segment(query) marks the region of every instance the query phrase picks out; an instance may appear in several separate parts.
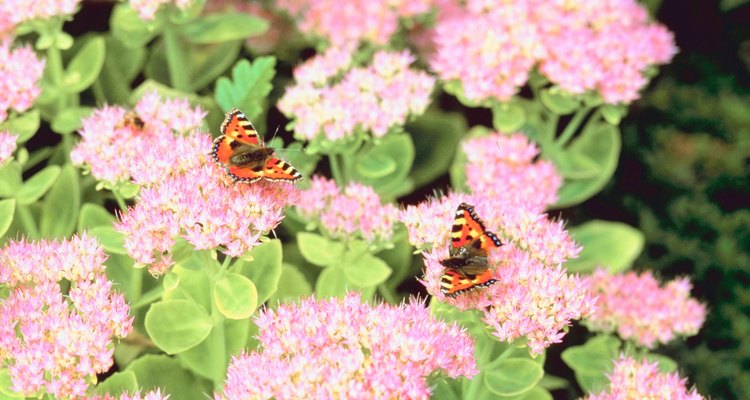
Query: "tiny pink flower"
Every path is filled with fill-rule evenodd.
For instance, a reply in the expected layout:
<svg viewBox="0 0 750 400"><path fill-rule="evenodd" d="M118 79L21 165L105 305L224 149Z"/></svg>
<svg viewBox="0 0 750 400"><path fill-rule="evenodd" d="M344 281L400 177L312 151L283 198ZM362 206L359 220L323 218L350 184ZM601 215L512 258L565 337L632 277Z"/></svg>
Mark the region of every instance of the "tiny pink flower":
<svg viewBox="0 0 750 400"><path fill-rule="evenodd" d="M0 361L8 369L13 390L22 394L49 393L58 398L82 397L96 375L107 371L113 363L113 338L121 338L129 334L132 329L133 318L128 315L129 307L122 295L112 290L112 282L106 279L104 262L106 255L95 239L83 235L69 240L32 242L12 241L0 250L0 281L9 291L8 296L0 301ZM61 293L60 280L69 281L69 290Z"/></svg>
<svg viewBox="0 0 750 400"><path fill-rule="evenodd" d="M160 389L157 388L144 394L137 392L130 394L126 392L123 393L119 396L113 396L109 394L88 396L83 399L86 400L168 400L171 396L168 394L162 393Z"/></svg>
<svg viewBox="0 0 750 400"><path fill-rule="evenodd" d="M614 363L614 371L609 375L610 381L609 391L604 391L598 394L592 394L584 398L584 400L630 400L653 399L688 400L700 400L705 399L694 389L687 390L686 386L687 380L676 373L661 373L657 363L644 360L639 361L623 355Z"/></svg>
<svg viewBox="0 0 750 400"><path fill-rule="evenodd" d="M313 221L318 221L322 230L334 238L345 240L352 238L361 238L371 244L391 242L398 215L398 211L396 207L390 204L382 204L379 197L372 188L356 183L350 183L340 191L335 182L320 176L314 176L311 180L311 187L302 192L303 200L295 206L302 216Z"/></svg>
<svg viewBox="0 0 750 400"><path fill-rule="evenodd" d="M12 134L9 132L0 132L0 166L10 159L17 146L16 139L17 141L17 135Z"/></svg>
<svg viewBox="0 0 750 400"><path fill-rule="evenodd" d="M338 82L325 85L323 80L332 74L340 72L335 60L350 62L351 54L346 47L337 50L332 50L319 57L314 58L296 69L295 74L300 80L285 93L277 105L284 114L293 119L295 136L301 139L311 140L322 134L331 141L353 136L358 131L371 132L374 137L383 137L391 128L403 125L409 117L423 114L429 102L435 79L426 73L409 67L414 60L413 56L407 52L392 52L380 51L375 54L369 66L350 69Z"/></svg>
<svg viewBox="0 0 750 400"><path fill-rule="evenodd" d="M153 20L162 6L170 4L175 6L179 10L185 11L192 5L195 0L129 0L130 5L139 15L144 20Z"/></svg>
<svg viewBox="0 0 750 400"><path fill-rule="evenodd" d="M16 26L24 22L39 19L47 19L57 16L66 16L74 14L81 0L3 0L0 4L0 40L3 36L3 32L9 33L13 31ZM0 65L4 64L0 61Z"/></svg>
<svg viewBox="0 0 750 400"><path fill-rule="evenodd" d="M690 297L691 284L687 278L676 279L662 286L649 271L639 275L634 272L613 275L602 269L597 269L588 280L589 289L597 296L597 309L586 321L588 326L593 330L609 332L616 331L621 338L634 341L644 347L651 348L660 343L665 344L679 335L689 336L696 334L704 322L706 315L705 305Z"/></svg>
<svg viewBox="0 0 750 400"><path fill-rule="evenodd" d="M359 295L351 293L341 299L317 300L311 297L296 305L280 305L274 310L263 310L255 320L259 329L260 351L241 355L232 360L227 373L227 380L222 394L218 394L217 398L230 400L253 399L347 398L366 399L395 398L428 399L432 392L426 378L437 373L453 378L461 376L472 377L477 374L472 338L455 324L447 324L434 318L422 302L414 300L400 306L382 304L374 306L362 303Z"/></svg>
<svg viewBox="0 0 750 400"><path fill-rule="evenodd" d="M0 40L0 94L0 123L7 118L9 110L13 110L17 112L23 112L30 108L41 92L39 84L44 70L44 61L38 58L30 46L24 46L12 49L10 40Z"/></svg>

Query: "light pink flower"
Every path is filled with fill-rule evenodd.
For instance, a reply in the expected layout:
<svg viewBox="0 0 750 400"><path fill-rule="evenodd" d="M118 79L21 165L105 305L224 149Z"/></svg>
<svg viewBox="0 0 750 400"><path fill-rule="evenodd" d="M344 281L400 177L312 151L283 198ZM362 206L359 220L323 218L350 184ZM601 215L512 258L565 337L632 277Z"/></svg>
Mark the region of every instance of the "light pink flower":
<svg viewBox="0 0 750 400"><path fill-rule="evenodd" d="M380 198L370 187L355 183L350 183L340 191L335 182L319 176L314 176L311 180L311 186L302 193L303 200L296 206L302 216L308 219L319 222L322 230L332 237L340 239L361 238L372 244L391 241L398 214L397 208L391 204L382 204Z"/></svg>
<svg viewBox="0 0 750 400"><path fill-rule="evenodd" d="M368 399L394 398L429 399L431 389L425 378L438 373L454 378L461 376L472 377L477 374L472 338L455 324L447 324L432 317L422 302L413 300L398 307L385 304L374 306L362 303L359 294L348 294L344 299L317 300L309 297L297 305L280 305L274 310L263 310L256 319L262 350L234 358L229 367L223 393L218 398L235 400L246 399L316 399L335 398Z"/></svg>
<svg viewBox="0 0 750 400"><path fill-rule="evenodd" d="M495 201L537 212L541 212L557 200L557 192L562 184L562 178L556 171L553 163L545 160L534 161L540 150L523 134L506 135L499 133L489 135L464 141L462 148L467 157L466 172L468 185L473 193L490 198Z"/></svg>
<svg viewBox="0 0 750 400"><path fill-rule="evenodd" d="M694 388L689 391L686 387L686 378L682 378L676 373L661 373L656 362L651 363L646 360L637 361L630 357L621 356L615 363L614 370L610 376L610 390L587 396L584 400L630 400L653 399L688 400L698 400L705 399Z"/></svg>
<svg viewBox="0 0 750 400"><path fill-rule="evenodd" d="M643 347L652 348L659 343L667 343L679 335L687 336L696 334L704 322L706 314L705 305L690 297L691 284L687 278L676 279L662 286L651 273L647 271L639 275L634 272L613 275L602 269L598 269L588 280L589 290L598 296L596 312L586 320L588 326L593 330L610 332L615 330L621 338L634 341Z"/></svg>
<svg viewBox="0 0 750 400"><path fill-rule="evenodd" d="M24 22L36 19L48 19L55 16L65 16L73 14L77 8L81 0L3 0L0 4L0 38L2 38L4 32L9 33L13 31L16 26ZM0 61L0 66L4 63Z"/></svg>
<svg viewBox="0 0 750 400"><path fill-rule="evenodd" d="M279 109L294 122L295 137L310 140L323 133L328 140L336 140L352 136L358 131L371 132L374 137L382 137L393 127L403 125L408 117L423 114L429 102L435 79L426 73L408 67L415 59L407 52L377 52L369 66L354 68L348 71L339 82L323 85L321 79L341 70L335 64L336 60L349 62L351 55L347 49L333 50L302 65L295 73L301 80L288 89L278 104Z"/></svg>
<svg viewBox="0 0 750 400"><path fill-rule="evenodd" d="M367 41L382 45L387 43L398 27L398 19L404 17L409 17L429 11L431 0L393 0L383 1L353 0L342 2L331 0L280 0L275 3L276 7L286 10L294 18L299 21L298 26L302 32L324 38L334 47L344 44L352 44L356 45L361 41Z"/></svg>
<svg viewBox="0 0 750 400"><path fill-rule="evenodd" d="M71 159L75 164L84 166L96 179L111 185L131 180L139 185L157 182L172 173L177 173L186 168L183 153L188 152L195 145L190 143L186 135L199 128L206 113L198 107L192 108L186 99L161 99L157 92L149 92L138 101L133 112L117 106L106 106L93 112L92 115L82 121L83 127L79 132L83 139L71 150Z"/></svg>
<svg viewBox="0 0 750 400"><path fill-rule="evenodd" d="M10 159L17 146L16 139L17 141L17 135L12 134L6 131L7 132L0 132L0 166Z"/></svg>
<svg viewBox="0 0 750 400"><path fill-rule="evenodd" d="M123 392L120 396L113 396L109 394L88 396L83 400L168 400L171 396L168 394L163 394L160 389L157 388L142 395L139 391L131 394Z"/></svg>
<svg viewBox="0 0 750 400"><path fill-rule="evenodd" d="M30 108L41 92L39 83L44 70L44 61L38 58L30 46L24 46L12 49L10 40L1 40L0 45L0 94L0 123L6 119L10 109L20 113Z"/></svg>
<svg viewBox="0 0 750 400"><path fill-rule="evenodd" d="M122 213L114 228L125 234L125 248L134 260L149 267L150 272L155 275L165 274L172 264L171 251L178 238L182 237L197 249L211 249L220 248L226 254L234 257L242 255L257 245L260 237L276 227L284 217L283 209L286 205L297 201L298 193L294 186L286 183L262 181L251 184L233 183L225 171L210 159L211 137L204 134L193 134L181 140L177 151L171 155L173 168L161 173L162 179L144 185L135 205Z"/></svg>
<svg viewBox="0 0 750 400"><path fill-rule="evenodd" d="M131 7L136 11L137 11L140 17L145 20L153 20L157 12L163 5L172 4L180 10L185 10L193 4L194 0L129 0Z"/></svg>
<svg viewBox="0 0 750 400"><path fill-rule="evenodd" d="M12 241L0 250L0 280L9 290L9 295L0 302L0 360L8 368L13 390L28 395L41 391L61 398L81 397L97 374L107 371L113 363L113 337L122 338L131 332L133 319L128 315L129 307L122 295L112 290L112 282L106 279L104 262L106 255L95 239L83 235L69 240L32 242ZM61 293L60 280L70 281L70 289Z"/></svg>

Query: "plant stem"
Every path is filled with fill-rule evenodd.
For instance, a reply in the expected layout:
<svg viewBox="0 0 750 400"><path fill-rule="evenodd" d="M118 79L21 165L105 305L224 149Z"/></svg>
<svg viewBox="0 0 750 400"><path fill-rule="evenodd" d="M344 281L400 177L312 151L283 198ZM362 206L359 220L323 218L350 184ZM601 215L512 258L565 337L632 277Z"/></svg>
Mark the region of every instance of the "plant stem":
<svg viewBox="0 0 750 400"><path fill-rule="evenodd" d="M214 326L211 336L212 341L211 350L213 358L215 370L215 374L212 378L215 391L219 391L223 385L226 373L227 364L226 349L225 324L225 319L218 309L213 290L211 290L211 315L213 320ZM232 258L227 256L219 268L215 271L207 270L212 289L214 288L217 282L224 274L231 263Z"/></svg>
<svg viewBox="0 0 750 400"><path fill-rule="evenodd" d="M339 157L337 154L332 154L328 156L331 169L334 179L339 186L342 186L346 184L346 179L344 173L341 168Z"/></svg>
<svg viewBox="0 0 750 400"><path fill-rule="evenodd" d="M55 115L65 108L65 96L62 83L64 70L63 67L61 52L57 45L55 43L47 49L47 57L45 63L47 69L48 67L49 75L51 82L51 86L57 90L57 97L55 101L54 113Z"/></svg>
<svg viewBox="0 0 750 400"><path fill-rule="evenodd" d="M181 44L178 32L179 26L172 24L165 25L163 36L166 48L167 64L171 85L176 89L187 92L190 91L190 87L189 76L185 51Z"/></svg>
<svg viewBox="0 0 750 400"><path fill-rule="evenodd" d="M31 212L27 206L23 205L17 205L17 214L26 233L30 239L39 239L41 236L35 220Z"/></svg>
<svg viewBox="0 0 750 400"><path fill-rule="evenodd" d="M383 283L383 284L378 285L378 290L381 295L388 303L393 304L397 304L399 303L398 296L394 292L387 284Z"/></svg>
<svg viewBox="0 0 750 400"><path fill-rule="evenodd" d="M578 110L575 114L571 120L567 125L556 142L557 148L562 148L566 146L580 126L582 122L591 109L591 107L585 107Z"/></svg>

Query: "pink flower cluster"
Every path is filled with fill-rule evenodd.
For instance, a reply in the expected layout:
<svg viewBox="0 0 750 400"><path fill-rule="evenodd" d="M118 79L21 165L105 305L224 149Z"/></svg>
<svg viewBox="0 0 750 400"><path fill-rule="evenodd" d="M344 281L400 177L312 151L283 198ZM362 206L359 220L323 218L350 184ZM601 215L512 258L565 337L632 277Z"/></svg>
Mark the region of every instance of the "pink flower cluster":
<svg viewBox="0 0 750 400"><path fill-rule="evenodd" d="M584 400L630 400L653 399L688 400L700 400L704 399L695 389L687 390L686 385L686 379L681 377L676 373L661 373L656 362L651 363L645 360L637 361L630 357L621 356L614 364L614 370L610 376L610 390L587 396Z"/></svg>
<svg viewBox="0 0 750 400"><path fill-rule="evenodd" d="M0 166L10 159L17 146L16 139L17 141L17 135L12 134L9 132L0 132Z"/></svg>
<svg viewBox="0 0 750 400"><path fill-rule="evenodd" d="M232 256L240 256L254 247L261 237L277 226L284 217L283 209L287 204L295 203L299 193L293 185L285 183L262 181L251 184L234 184L225 171L208 157L212 142L210 135L196 134L180 139L178 147L161 148L168 153L165 157L172 163L165 171L158 171L162 176L160 180L144 185L135 205L122 213L114 228L125 234L125 247L131 257L139 263L149 266L149 271L155 275L164 274L173 263L170 252L180 236L197 249L212 249L220 247L225 254ZM150 168L161 166L157 159Z"/></svg>
<svg viewBox="0 0 750 400"><path fill-rule="evenodd" d="M162 394L160 389L156 388L158 389L150 391L143 395L139 392L134 393L132 394L124 393L119 396L113 396L109 394L89 396L84 399L87 400L168 400L170 396L167 394Z"/></svg>
<svg viewBox="0 0 750 400"><path fill-rule="evenodd" d="M639 275L634 272L612 275L603 269L597 269L588 280L590 290L597 296L597 309L587 320L587 325L592 329L602 331L616 331L621 338L634 341L643 347L652 348L659 343L667 343L679 335L693 335L697 333L706 318L706 307L690 296L691 284L687 278L672 280L662 287L655 277L649 271Z"/></svg>
<svg viewBox="0 0 750 400"><path fill-rule="evenodd" d="M129 0L130 5L139 15L143 20L153 20L160 7L167 4L172 4L181 10L185 10L193 4L194 0Z"/></svg>
<svg viewBox="0 0 750 400"><path fill-rule="evenodd" d="M493 199L498 202L525 208L532 211L540 212L557 200L557 192L562 184L562 178L556 171L553 163L545 160L534 161L540 150L523 134L505 135L498 132L490 135L467 140L462 147L467 157L466 172L468 185L472 192Z"/></svg>
<svg viewBox="0 0 750 400"><path fill-rule="evenodd" d="M380 198L370 187L355 183L350 183L342 191L338 188L335 182L320 176L314 176L311 180L311 186L302 193L303 201L296 205L301 215L309 219L320 222L321 228L329 235L334 238L345 239L359 237L370 243L376 243L389 242L392 238L394 227L398 217L398 209L392 204L382 204Z"/></svg>
<svg viewBox="0 0 750 400"><path fill-rule="evenodd" d="M507 101L526 83L530 71L536 66L554 84L571 93L578 94L596 90L607 103L627 103L637 99L647 80L644 74L649 66L667 63L676 52L672 35L664 26L649 21L647 11L635 0L592 1L582 0L526 0L496 3L485 0L467 0L463 10L451 3L438 19L434 39L436 51L430 65L444 81L461 81L464 96L475 101L490 99Z"/></svg>
<svg viewBox="0 0 750 400"><path fill-rule="evenodd" d="M131 180L140 185L157 182L168 175L188 168L184 154L190 151L194 145L187 140L185 135L200 127L206 113L198 107L192 108L186 99L161 99L157 92L150 92L143 96L131 112L117 106L106 106L93 112L92 115L82 121L82 128L79 132L83 139L71 150L71 159L75 164L84 166L98 180L111 185Z"/></svg>
<svg viewBox="0 0 750 400"><path fill-rule="evenodd" d="M425 13L430 10L431 0L390 0L386 1L352 0L341 2L334 0L280 0L275 3L276 7L283 9L290 13L295 19L299 20L298 27L302 32L325 38L333 48L345 44L357 45L361 41L367 41L382 45L387 43L398 28L399 19Z"/></svg>
<svg viewBox="0 0 750 400"><path fill-rule="evenodd" d="M531 352L538 354L551 344L560 342L564 334L563 329L574 320L590 315L593 310L594 300L588 291L584 280L576 275L568 275L561 265L568 259L576 256L580 250L565 231L561 223L551 222L544 216L513 206L506 208L490 199L469 195L450 194L414 206L410 206L401 212L401 217L409 232L410 242L424 251L425 267L423 281L428 293L461 309L477 309L483 311L483 319L499 339L510 341L524 337ZM494 271L493 276L497 284L448 299L442 294L440 282L445 269L439 261L448 257L450 234L456 207L462 202L473 204L476 212L484 221L487 229L496 233L505 245L490 252L488 266Z"/></svg>
<svg viewBox="0 0 750 400"><path fill-rule="evenodd" d="M7 117L10 109L20 113L30 108L41 92L39 85L44 69L44 60L40 60L29 45L12 49L10 40L2 40L0 44L0 94L0 122L4 121Z"/></svg>
<svg viewBox="0 0 750 400"><path fill-rule="evenodd" d="M400 306L363 304L358 294L349 294L342 299L319 300L308 298L295 305L280 305L274 310L263 310L256 319L262 351L242 355L233 359L229 367L223 394L217 398L237 400L244 399L322 399L335 398L368 399L396 398L429 399L430 387L425 378L439 372L453 378L461 376L471 377L477 374L472 340L469 334L454 324L447 324L434 318L422 302L413 300Z"/></svg>
<svg viewBox="0 0 750 400"><path fill-rule="evenodd" d="M11 242L0 250L0 282L9 289L9 295L0 302L0 360L9 372L13 390L28 396L47 392L58 398L82 397L95 375L108 370L113 362L112 337L122 338L131 332L133 319L128 315L129 307L122 295L112 290L112 282L106 279L104 262L106 255L95 239L83 235L69 240L30 242ZM60 280L70 281L70 289L61 293Z"/></svg>
<svg viewBox="0 0 750 400"><path fill-rule="evenodd" d="M5 34L9 34L14 30L16 26L24 22L36 19L47 19L58 15L63 16L73 14L81 0L3 0L0 4L0 39ZM0 65L4 64L0 61Z"/></svg>
<svg viewBox="0 0 750 400"><path fill-rule="evenodd" d="M351 68L337 83L325 82L329 78L347 67L341 67L351 61L352 53L346 48L333 48L323 55L312 59L298 68L294 75L301 79L284 93L277 106L287 116L294 119L294 131L297 138L310 140L323 133L328 140L335 140L354 135L356 131L371 132L374 137L382 137L394 126L403 125L409 116L419 115L424 112L429 103L434 80L429 74L408 67L415 59L407 52L377 52L368 67Z"/></svg>

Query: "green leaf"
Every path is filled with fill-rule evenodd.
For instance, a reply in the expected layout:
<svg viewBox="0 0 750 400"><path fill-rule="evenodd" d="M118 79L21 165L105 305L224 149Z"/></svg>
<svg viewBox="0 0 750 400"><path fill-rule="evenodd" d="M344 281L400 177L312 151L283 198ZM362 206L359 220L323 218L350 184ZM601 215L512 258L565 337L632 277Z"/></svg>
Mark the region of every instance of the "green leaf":
<svg viewBox="0 0 750 400"><path fill-rule="evenodd" d="M99 205L91 203L84 203L80 210L78 224L78 231L80 232L99 226L111 226L115 220L115 217L103 207Z"/></svg>
<svg viewBox="0 0 750 400"><path fill-rule="evenodd" d="M65 237L73 233L75 230L80 204L80 197L81 193L77 171L72 165L66 164L62 169L58 178L46 195L42 207L42 211L40 219L40 230L43 236L50 238L59 237Z"/></svg>
<svg viewBox="0 0 750 400"><path fill-rule="evenodd" d="M20 144L24 143L32 137L34 136L40 125L40 113L38 109L32 109L21 114L13 116L9 116L6 120L0 123L0 131L8 131L19 135L16 141Z"/></svg>
<svg viewBox="0 0 750 400"><path fill-rule="evenodd" d="M214 13L199 18L184 26L183 33L186 39L193 43L200 44L217 43L244 39L253 36L257 36L266 32L270 26L269 22L259 17L248 14L240 13Z"/></svg>
<svg viewBox="0 0 750 400"><path fill-rule="evenodd" d="M548 374L545 374L541 380L539 386L548 390L554 390L567 388L571 385L569 381L563 378Z"/></svg>
<svg viewBox="0 0 750 400"><path fill-rule="evenodd" d="M24 205L28 205L34 202L43 196L49 189L59 176L61 169L55 165L50 165L37 173L26 181L18 192L16 198L19 204Z"/></svg>
<svg viewBox="0 0 750 400"><path fill-rule="evenodd" d="M309 296L312 292L312 287L305 277L297 268L292 265L284 263L282 266L280 281L285 284L280 285L273 295L268 300L269 304L275 304L279 302L295 301L301 297Z"/></svg>
<svg viewBox="0 0 750 400"><path fill-rule="evenodd" d="M551 155L557 171L559 173L565 178L571 180L577 180L594 178L599 174L600 170L599 164L594 161L586 155L580 153L565 151L560 151Z"/></svg>
<svg viewBox="0 0 750 400"><path fill-rule="evenodd" d="M149 354L136 359L125 370L135 373L139 387L143 393L160 388L162 392L170 395L174 399L204 399L206 393L211 393L212 389L209 382L196 376L183 368L179 360L165 355L157 355Z"/></svg>
<svg viewBox="0 0 750 400"><path fill-rule="evenodd" d="M0 165L0 197L15 197L22 186L22 172L20 164L17 162L12 161L7 163L4 165Z"/></svg>
<svg viewBox="0 0 750 400"><path fill-rule="evenodd" d="M343 244L339 242L333 241L317 234L306 232L299 232L297 235L297 242L301 253L305 260L315 265L323 267L336 264L341 262L345 248Z"/></svg>
<svg viewBox="0 0 750 400"><path fill-rule="evenodd" d="M234 264L237 268L237 272L247 276L254 283L257 290L257 303L263 303L277 290L282 271L282 248L280 240L272 240L254 247L251 254L253 259L250 263L241 259Z"/></svg>
<svg viewBox="0 0 750 400"><path fill-rule="evenodd" d="M124 246L125 238L123 234L117 231L110 225L104 225L102 226L97 226L89 229L89 233L97 238L99 242L106 251L110 253L123 255L128 254Z"/></svg>
<svg viewBox="0 0 750 400"><path fill-rule="evenodd" d="M181 362L192 371L199 375L210 379L214 377L218 369L225 369L228 364L216 365L218 358L209 356L215 351L214 340L218 330L212 330L208 338L199 344L199 345L177 355ZM225 329L224 333L226 356L224 359L228 361L232 355L236 355L246 348L246 344L251 333L252 321L246 320L224 320Z"/></svg>
<svg viewBox="0 0 750 400"><path fill-rule="evenodd" d="M6 368L2 368L0 371L0 394L4 400L7 399L24 399L25 396L16 392L12 390L13 385L10 376L9 370Z"/></svg>
<svg viewBox="0 0 750 400"><path fill-rule="evenodd" d="M316 295L322 298L329 297L340 297L346 294L348 290L352 289L351 285L348 282L342 267L338 266L332 266L323 270L316 281L315 291Z"/></svg>
<svg viewBox="0 0 750 400"><path fill-rule="evenodd" d="M645 358L651 362L657 362L659 365L659 370L663 373L670 373L674 372L678 370L678 364L674 360L669 357L660 354L652 353L646 353Z"/></svg>
<svg viewBox="0 0 750 400"><path fill-rule="evenodd" d="M242 319L249 318L258 306L258 294L254 283L249 279L243 275L232 273L227 273L223 278L216 282L213 291L216 305L221 314L230 319Z"/></svg>
<svg viewBox="0 0 750 400"><path fill-rule="evenodd" d="M620 341L613 337L608 335L600 335L591 339L585 344L581 346L574 346L567 349L562 352L561 357L566 364L575 372L576 379L585 392L592 393L596 393L606 388L609 382L607 374L612 372L613 366L613 362L618 356Z"/></svg>
<svg viewBox="0 0 750 400"><path fill-rule="evenodd" d="M581 104L579 100L573 95L558 88L549 88L541 91L540 95L540 99L544 106L553 113L559 115L567 115L577 110Z"/></svg>
<svg viewBox="0 0 750 400"><path fill-rule="evenodd" d="M579 137L575 139L565 151L579 154L596 163L598 172L594 177L582 179L567 179L558 193L559 199L554 207L561 208L569 207L580 203L595 195L609 182L616 169L621 149L621 141L619 129L611 124L590 124Z"/></svg>
<svg viewBox="0 0 750 400"><path fill-rule="evenodd" d="M391 274L391 268L382 260L370 254L367 253L353 260L347 259L344 263L344 272L348 281L360 287L366 287L375 286L385 281Z"/></svg>
<svg viewBox="0 0 750 400"><path fill-rule="evenodd" d="M720 0L719 7L721 11L726 13L727 12L744 5L748 3L750 0Z"/></svg>
<svg viewBox="0 0 750 400"><path fill-rule="evenodd" d="M66 68L62 82L62 88L68 93L79 93L92 85L99 75L104 62L106 49L104 39L100 37L91 37L75 55Z"/></svg>
<svg viewBox="0 0 750 400"><path fill-rule="evenodd" d="M135 373L131 371L121 371L113 374L95 387L95 392L100 395L105 394L110 394L119 397L124 392L133 393L139 390L137 379Z"/></svg>
<svg viewBox="0 0 750 400"><path fill-rule="evenodd" d="M539 387L533 387L530 391L526 392L522 399L523 400L553 400L553 396L549 392L543 388Z"/></svg>
<svg viewBox="0 0 750 400"><path fill-rule="evenodd" d="M154 343L168 354L180 353L197 345L209 335L213 326L212 319L203 307L190 300L166 300L152 304L145 318L145 328Z"/></svg>
<svg viewBox="0 0 750 400"><path fill-rule="evenodd" d="M225 77L219 78L216 85L215 96L216 101L225 112L234 107L240 108L250 121L257 118L263 110L263 106L272 88L272 80L275 75L276 57L267 56L256 58L252 64L246 60L241 60L232 68L232 80Z"/></svg>
<svg viewBox="0 0 750 400"><path fill-rule="evenodd" d="M613 125L618 125L627 112L627 107L623 105L617 105L604 104L600 109L602 116L607 122Z"/></svg>
<svg viewBox="0 0 750 400"><path fill-rule="evenodd" d="M193 67L191 87L194 91L202 89L210 84L227 70L238 57L242 48L242 43L238 41L232 41L215 45L207 46L201 46L200 50L191 52Z"/></svg>
<svg viewBox="0 0 750 400"><path fill-rule="evenodd" d="M105 36L106 55L102 70L97 81L94 83L94 91L100 101L118 104L127 103L131 90L130 85L142 68L146 59L146 48L140 47L128 48L124 43L113 36Z"/></svg>
<svg viewBox="0 0 750 400"><path fill-rule="evenodd" d="M120 3L115 6L110 19L110 24L112 35L129 48L139 48L144 46L156 36L161 31L161 19L157 18L152 21L144 21L132 7L126 3Z"/></svg>
<svg viewBox="0 0 750 400"><path fill-rule="evenodd" d="M379 152L369 152L361 157L357 157L355 166L356 172L363 178L375 179L384 177L396 171L397 167L397 162L387 154Z"/></svg>
<svg viewBox="0 0 750 400"><path fill-rule="evenodd" d="M526 121L526 114L523 108L518 104L514 102L509 102L507 103L501 103L492 107L493 123L494 128L501 132L508 133L512 133L518 131L523 126Z"/></svg>
<svg viewBox="0 0 750 400"><path fill-rule="evenodd" d="M396 168L392 169L389 161L387 167L388 171L380 171L369 175L362 174L359 166L352 169L353 180L360 182L373 188L381 197L382 201L388 201L411 190L414 184L407 178L414 161L415 155L414 143L409 135L401 133L390 133L379 140L377 144L357 155L356 160L366 159L375 160L382 160L389 159L396 163ZM382 175L383 172L389 173Z"/></svg>
<svg viewBox="0 0 750 400"><path fill-rule="evenodd" d="M570 229L571 237L584 247L578 258L569 260L566 264L567 269L572 272L591 272L598 267L603 267L614 273L623 271L630 267L634 261L642 251L645 243L645 238L642 232L624 223L594 220Z"/></svg>
<svg viewBox="0 0 750 400"><path fill-rule="evenodd" d="M517 396L529 391L539 382L544 374L542 366L535 362L527 359L519 358L508 358L502 362L495 368L484 373L484 382L488 389L494 393L501 396Z"/></svg>
<svg viewBox="0 0 750 400"><path fill-rule="evenodd" d="M459 113L449 113L433 111L429 111L413 122L406 125L405 129L411 136L414 142L415 152L415 160L410 175L417 187L427 184L436 179L447 171L459 146L460 138L467 129L465 119Z"/></svg>
<svg viewBox="0 0 750 400"><path fill-rule="evenodd" d="M7 232L10 227L14 217L15 207L16 203L16 199L5 199L0 201L0 238Z"/></svg>
<svg viewBox="0 0 750 400"><path fill-rule="evenodd" d="M54 132L65 135L74 132L82 127L82 119L89 116L93 109L90 107L69 107L56 114L51 123L51 127Z"/></svg>

